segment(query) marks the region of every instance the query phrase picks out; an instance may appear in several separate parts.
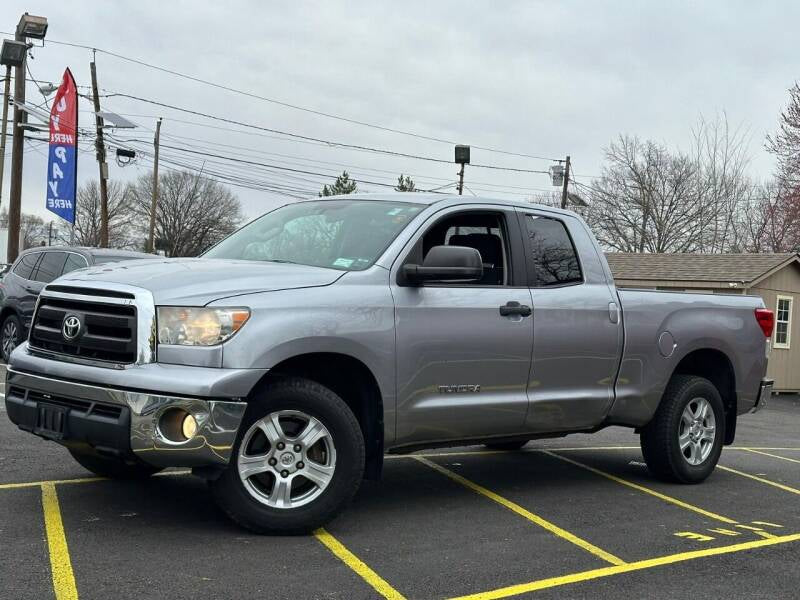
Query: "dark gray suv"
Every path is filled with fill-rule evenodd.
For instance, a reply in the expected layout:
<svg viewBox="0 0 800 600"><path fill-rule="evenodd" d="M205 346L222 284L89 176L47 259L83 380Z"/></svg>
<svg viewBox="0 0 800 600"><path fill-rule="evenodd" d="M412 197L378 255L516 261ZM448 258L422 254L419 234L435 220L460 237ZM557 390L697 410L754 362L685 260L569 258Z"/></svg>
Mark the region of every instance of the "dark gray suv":
<svg viewBox="0 0 800 600"><path fill-rule="evenodd" d="M114 249L48 246L32 248L22 252L3 278L0 284L0 355L4 361L8 361L10 353L26 337L37 298L44 285L64 274L85 267L106 263L135 259L156 257L150 254Z"/></svg>

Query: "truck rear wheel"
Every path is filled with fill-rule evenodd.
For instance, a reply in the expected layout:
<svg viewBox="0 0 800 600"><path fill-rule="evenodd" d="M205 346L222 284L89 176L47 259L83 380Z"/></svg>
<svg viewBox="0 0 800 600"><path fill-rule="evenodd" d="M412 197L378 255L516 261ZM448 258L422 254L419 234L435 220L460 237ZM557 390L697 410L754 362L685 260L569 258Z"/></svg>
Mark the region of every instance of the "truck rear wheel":
<svg viewBox="0 0 800 600"><path fill-rule="evenodd" d="M229 465L218 478L209 482L212 495L219 506L232 520L252 531L269 534L304 534L312 531L334 518L352 498L360 486L365 464L365 444L358 421L346 403L331 390L315 382L298 378L291 378L268 384L250 405L241 426Z"/></svg>
<svg viewBox="0 0 800 600"><path fill-rule="evenodd" d="M124 462L123 460L110 457L106 457L92 452L86 452L70 449L69 451L73 458L84 468L99 476L114 479L141 479L146 478L160 471L160 468L151 466L140 461L132 462Z"/></svg>
<svg viewBox="0 0 800 600"><path fill-rule="evenodd" d="M723 405L719 392L711 382L701 377L685 375L675 375L670 381L654 418L641 432L640 441L644 458L650 471L660 479L685 483L699 483L706 479L713 471L719 459L725 435L725 418Z"/></svg>

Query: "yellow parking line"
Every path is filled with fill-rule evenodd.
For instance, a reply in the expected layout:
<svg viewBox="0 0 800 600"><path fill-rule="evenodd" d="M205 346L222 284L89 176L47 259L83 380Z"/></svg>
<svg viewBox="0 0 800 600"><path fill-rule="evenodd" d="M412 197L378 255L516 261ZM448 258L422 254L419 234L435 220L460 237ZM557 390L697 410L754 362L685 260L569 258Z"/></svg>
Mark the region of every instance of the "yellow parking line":
<svg viewBox="0 0 800 600"><path fill-rule="evenodd" d="M351 552L340 542L323 528L314 531L314 536L334 554L338 558L361 577L379 593L380 595L389 600L405 600L403 595L396 590L367 565Z"/></svg>
<svg viewBox="0 0 800 600"><path fill-rule="evenodd" d="M517 504L469 480L458 474L423 457L414 457L420 462L441 473L454 481L475 492L499 504L559 537L614 565L623 565L625 561L579 537L563 529Z"/></svg>
<svg viewBox="0 0 800 600"><path fill-rule="evenodd" d="M626 480L606 472L569 458L560 455L553 452L544 450L543 453L569 463L623 485L650 495L672 504L722 522L736 525L737 521L716 513L711 512L701 508L643 486Z"/></svg>
<svg viewBox="0 0 800 600"><path fill-rule="evenodd" d="M77 600L78 595L60 511L55 485L51 483L41 484L43 512L51 566L53 585L56 600Z"/></svg>
<svg viewBox="0 0 800 600"><path fill-rule="evenodd" d="M744 449L749 452L766 456L800 464L800 460L792 458L782 456L750 448Z"/></svg>
<svg viewBox="0 0 800 600"><path fill-rule="evenodd" d="M111 481L111 479L103 477L88 477L84 478L80 478L56 480L49 480L29 482L13 483L0 484L0 490L11 489L17 489L35 487L40 487L43 485L54 485L71 484L88 483L104 481ZM192 472L189 470L170 471L160 472L153 475L154 477L175 476L189 475Z"/></svg>
<svg viewBox="0 0 800 600"><path fill-rule="evenodd" d="M545 579L455 598L452 600L495 600L534 591L631 572L707 557L745 551L780 544L788 543L800 540L800 534L790 535L753 541L727 546L709 548L648 559L625 564L575 573L564 576Z"/></svg>
<svg viewBox="0 0 800 600"><path fill-rule="evenodd" d="M753 475L720 465L717 465L717 468L757 481L777 488L788 492L800 495L800 490L777 482L771 481L761 477Z"/></svg>

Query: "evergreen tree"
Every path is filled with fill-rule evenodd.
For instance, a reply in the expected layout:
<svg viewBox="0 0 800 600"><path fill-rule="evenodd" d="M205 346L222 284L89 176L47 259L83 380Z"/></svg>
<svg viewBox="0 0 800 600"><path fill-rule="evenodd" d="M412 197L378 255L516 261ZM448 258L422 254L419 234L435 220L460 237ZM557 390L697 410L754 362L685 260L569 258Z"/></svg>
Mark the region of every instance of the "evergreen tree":
<svg viewBox="0 0 800 600"><path fill-rule="evenodd" d="M349 194L357 192L357 186L356 182L352 180L347 172L343 171L342 175L340 175L332 185L324 185L322 190L318 195L322 197Z"/></svg>
<svg viewBox="0 0 800 600"><path fill-rule="evenodd" d="M394 190L401 192L413 192L417 191L414 182L410 176L405 176L401 174L398 179L398 183Z"/></svg>

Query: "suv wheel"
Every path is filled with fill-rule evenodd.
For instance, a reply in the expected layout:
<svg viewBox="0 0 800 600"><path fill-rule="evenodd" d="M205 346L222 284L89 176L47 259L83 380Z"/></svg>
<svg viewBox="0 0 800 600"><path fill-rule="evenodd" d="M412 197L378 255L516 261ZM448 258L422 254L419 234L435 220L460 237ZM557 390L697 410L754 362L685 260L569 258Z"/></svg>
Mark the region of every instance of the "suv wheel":
<svg viewBox="0 0 800 600"><path fill-rule="evenodd" d="M698 483L706 479L714 469L720 457L725 433L725 418L722 400L716 387L708 380L697 376L677 375L669 383L654 418L642 431L640 440L643 454L649 469L660 479L685 483Z"/></svg>
<svg viewBox="0 0 800 600"><path fill-rule="evenodd" d="M364 440L358 421L343 400L329 389L309 380L292 378L267 385L248 408L229 465L218 478L209 482L213 498L227 515L241 525L258 533L285 534L307 533L327 523L350 501L358 489L363 475L365 457Z"/></svg>
<svg viewBox="0 0 800 600"><path fill-rule="evenodd" d="M5 319L0 330L0 352L5 363L8 363L11 353L22 340L22 328L20 320L17 316L12 314Z"/></svg>

